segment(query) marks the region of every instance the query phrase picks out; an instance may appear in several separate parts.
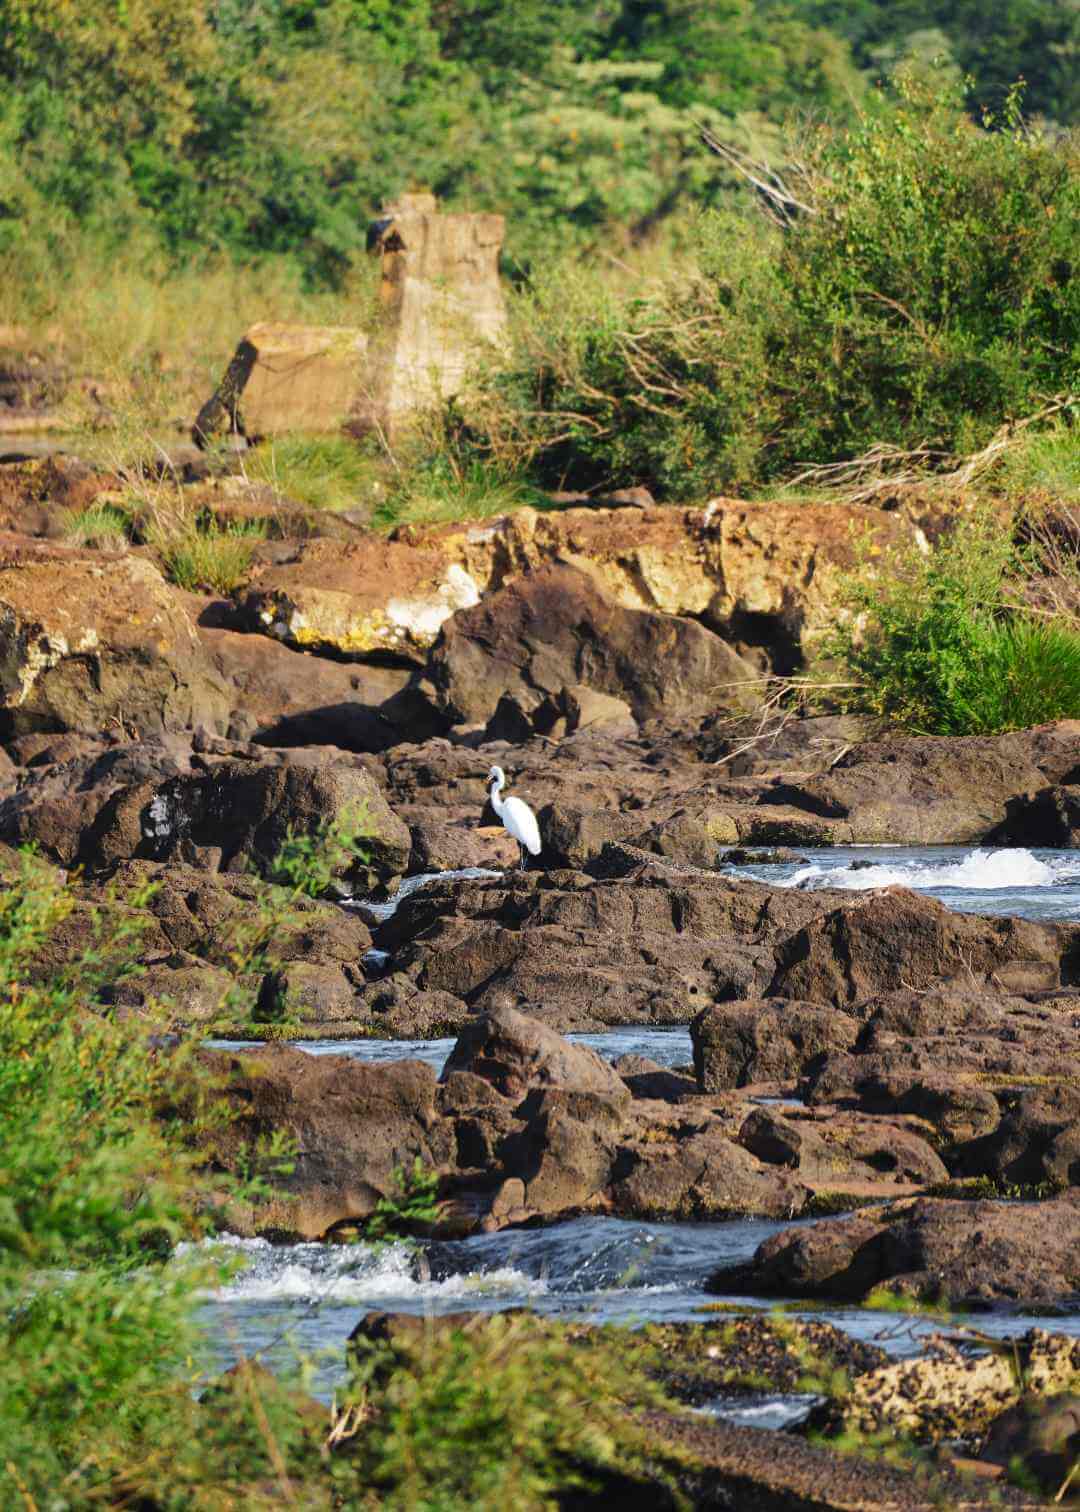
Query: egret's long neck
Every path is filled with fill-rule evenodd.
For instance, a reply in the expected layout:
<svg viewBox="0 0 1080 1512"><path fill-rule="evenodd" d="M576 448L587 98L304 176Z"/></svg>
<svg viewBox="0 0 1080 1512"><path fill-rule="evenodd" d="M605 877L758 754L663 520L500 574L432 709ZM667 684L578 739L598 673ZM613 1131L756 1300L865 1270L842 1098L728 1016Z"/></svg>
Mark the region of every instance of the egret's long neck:
<svg viewBox="0 0 1080 1512"><path fill-rule="evenodd" d="M504 777L500 776L494 780L490 793L490 799L492 807L496 814L501 817L504 805L500 795L505 781Z"/></svg>

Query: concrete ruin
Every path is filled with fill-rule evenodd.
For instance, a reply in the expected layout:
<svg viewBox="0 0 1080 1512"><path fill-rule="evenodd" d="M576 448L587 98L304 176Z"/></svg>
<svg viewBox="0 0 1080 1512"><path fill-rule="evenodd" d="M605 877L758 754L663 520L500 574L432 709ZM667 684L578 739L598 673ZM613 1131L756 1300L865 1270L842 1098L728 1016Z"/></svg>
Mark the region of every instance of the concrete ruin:
<svg viewBox="0 0 1080 1512"><path fill-rule="evenodd" d="M504 336L507 315L497 268L506 225L502 216L486 214L440 214L433 194L406 194L387 206L368 231L368 250L381 256L380 315L371 336L357 328L259 323L244 335L216 391L199 412L193 432L197 444L206 445L226 434L241 435L251 442L289 432L376 432L390 440L399 435L416 412L460 392L469 368L484 345L498 346Z"/></svg>

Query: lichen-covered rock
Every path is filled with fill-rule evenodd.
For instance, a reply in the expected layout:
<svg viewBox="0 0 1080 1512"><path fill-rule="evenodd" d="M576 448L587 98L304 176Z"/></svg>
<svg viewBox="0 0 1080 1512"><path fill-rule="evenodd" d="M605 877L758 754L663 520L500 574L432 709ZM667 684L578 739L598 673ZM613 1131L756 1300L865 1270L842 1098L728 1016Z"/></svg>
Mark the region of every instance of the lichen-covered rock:
<svg viewBox="0 0 1080 1512"><path fill-rule="evenodd" d="M240 599L241 614L250 628L271 635L297 649L324 651L356 659L390 654L422 665L444 622L457 611L479 604L482 586L464 567L436 549L425 550L374 536L352 545L317 538L298 544L292 561L263 569Z"/></svg>
<svg viewBox="0 0 1080 1512"><path fill-rule="evenodd" d="M1080 1340L1034 1328L988 1352L960 1348L961 1341L934 1340L926 1356L887 1363L854 1379L848 1392L815 1408L807 1425L813 1432L904 1433L925 1444L958 1439L975 1446L997 1424L997 1454L981 1454L992 1462L1009 1464L999 1456L1007 1441L1004 1414L1019 1404L1023 1390L1031 1423L1036 1419L1035 1403L1064 1405L1061 1397L1080 1377ZM1062 1429L1076 1431L1077 1421L1066 1414L1056 1429L1048 1422L1049 1438ZM1009 1415L1015 1427L1017 1415Z"/></svg>
<svg viewBox="0 0 1080 1512"><path fill-rule="evenodd" d="M853 563L853 520L881 541L905 538L910 530L895 514L808 505L756 504L718 498L703 509L668 507L561 510L543 514L527 507L495 519L432 527L402 526L389 540L375 534L353 545L311 542L299 545L291 562L266 569L242 598L250 626L299 646L325 646L355 657L387 652L420 660L452 613L507 585L513 578L558 562L574 561L588 569L604 596L621 608L673 616L691 616L725 639L756 654L761 650L782 671L799 662L804 636L812 640L831 620L830 590L836 571ZM567 683L598 685L588 676Z"/></svg>

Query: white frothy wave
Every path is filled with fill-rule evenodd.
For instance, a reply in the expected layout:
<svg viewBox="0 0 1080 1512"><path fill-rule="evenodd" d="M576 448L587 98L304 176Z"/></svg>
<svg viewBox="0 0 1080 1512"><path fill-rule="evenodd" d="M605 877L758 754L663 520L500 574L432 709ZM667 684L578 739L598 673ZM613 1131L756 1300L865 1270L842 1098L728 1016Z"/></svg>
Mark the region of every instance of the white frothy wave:
<svg viewBox="0 0 1080 1512"><path fill-rule="evenodd" d="M958 861L921 863L904 860L893 864L830 867L815 862L805 865L775 884L783 887L810 890L828 888L867 890L895 885L918 889L999 890L1049 887L1063 882L1080 880L1080 859L1040 859L1025 849L974 850Z"/></svg>
<svg viewBox="0 0 1080 1512"><path fill-rule="evenodd" d="M222 1235L206 1245L246 1260L246 1266L220 1287L206 1292L206 1299L220 1304L293 1301L340 1304L423 1301L438 1305L457 1298L465 1299L539 1296L547 1291L546 1283L509 1266L451 1276L439 1281L427 1279L412 1247L400 1243L374 1248L365 1245L329 1246L314 1243L276 1246L265 1240Z"/></svg>

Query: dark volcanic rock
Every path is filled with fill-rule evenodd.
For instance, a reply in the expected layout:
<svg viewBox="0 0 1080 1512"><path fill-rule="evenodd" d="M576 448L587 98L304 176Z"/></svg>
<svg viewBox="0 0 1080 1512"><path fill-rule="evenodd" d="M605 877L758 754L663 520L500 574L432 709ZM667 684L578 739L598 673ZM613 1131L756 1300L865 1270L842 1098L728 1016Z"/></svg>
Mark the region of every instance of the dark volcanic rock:
<svg viewBox="0 0 1080 1512"><path fill-rule="evenodd" d="M328 747L281 752L206 737L164 736L120 746L37 771L14 795L0 802L0 836L15 844L34 842L46 856L65 864L80 863L96 870L123 859L178 860L211 870L242 870L251 864L264 865L276 855L291 828L294 833L312 833L326 820L363 805L369 816L373 833L364 843L368 856L342 874L356 887L369 888L404 872L411 846L407 830L390 810L377 785L357 758Z"/></svg>
<svg viewBox="0 0 1080 1512"><path fill-rule="evenodd" d="M235 1119L210 1135L215 1159L229 1169L246 1169L261 1144L274 1134L287 1136L295 1150L290 1171L273 1174L276 1197L262 1207L258 1222L259 1231L275 1230L305 1238L320 1238L337 1224L370 1215L380 1198L392 1196L397 1190L396 1170L410 1169L418 1156L427 1167L443 1171L453 1159L452 1130L436 1109L436 1074L428 1064L410 1059L376 1066L337 1056L314 1056L280 1045L233 1057L217 1052L203 1052L208 1066L228 1076L227 1095L235 1110Z"/></svg>
<svg viewBox="0 0 1080 1512"><path fill-rule="evenodd" d="M769 993L842 1007L897 988L924 989L955 978L972 985L986 984L1019 991L1068 985L1077 979L1079 933L1072 927L1040 924L1017 918L991 918L953 913L937 901L895 886L847 900L806 925L781 944Z"/></svg>
<svg viewBox="0 0 1080 1512"><path fill-rule="evenodd" d="M532 1087L558 1087L569 1091L593 1093L623 1102L628 1094L620 1076L611 1065L589 1046L572 1044L541 1023L507 1008L494 1010L465 1027L444 1069L442 1079L463 1070L489 1081L503 1096L519 1097Z"/></svg>
<svg viewBox="0 0 1080 1512"><path fill-rule="evenodd" d="M774 999L725 1003L703 1010L691 1023L695 1071L702 1090L718 1091L770 1080L795 1081L805 1070L831 1050L851 1048L860 1033L857 1021L843 1013L811 1003Z"/></svg>
<svg viewBox="0 0 1080 1512"><path fill-rule="evenodd" d="M804 1114L786 1116L774 1108L756 1108L749 1114L738 1133L738 1143L764 1162L785 1166L821 1190L837 1190L858 1182L873 1183L886 1179L910 1186L932 1185L948 1180L948 1170L922 1134L898 1121L833 1114L820 1118Z"/></svg>
<svg viewBox="0 0 1080 1512"><path fill-rule="evenodd" d="M715 1273L708 1285L714 1291L860 1300L879 1286L920 1299L977 1302L1004 1300L1049 1302L1071 1297L1080 1289L1080 1204L1062 1200L1032 1204L916 1198L863 1210L840 1219L784 1231L763 1242L750 1263Z"/></svg>
<svg viewBox="0 0 1080 1512"><path fill-rule="evenodd" d="M995 737L892 737L859 743L826 771L798 782L778 782L761 801L795 805L818 815L849 820L858 843L898 841L909 844L972 843L994 837L1007 819L1010 800L1053 784L1069 783L1080 761L1080 721L1064 721ZM1024 838L1023 844L1047 843Z"/></svg>
<svg viewBox="0 0 1080 1512"><path fill-rule="evenodd" d="M1045 1182L1056 1188L1080 1187L1080 1087L1073 1085L1030 1089L1012 1097L1001 1120L993 1130L959 1148L955 1154L958 1173L969 1176L988 1176L1003 1185L1037 1186Z"/></svg>
<svg viewBox="0 0 1080 1512"><path fill-rule="evenodd" d="M411 672L405 668L347 663L293 650L268 637L198 623L198 637L229 696L228 736L272 746L330 745L349 751L380 752L406 739L418 739L441 733L445 725L426 701L410 693Z"/></svg>
<svg viewBox="0 0 1080 1512"><path fill-rule="evenodd" d="M735 684L753 679L756 672L717 635L690 619L621 607L602 592L589 572L555 564L524 575L447 621L433 650L428 670L453 721L479 724L491 718L504 695L513 695L522 708L536 707L550 695L580 684L627 701L637 719L702 714L715 709L721 688L728 690L727 702L735 702Z"/></svg>
<svg viewBox="0 0 1080 1512"><path fill-rule="evenodd" d="M249 1215L233 1213L228 1220L250 1232L286 1231L312 1237L364 1217L392 1187L394 1167L409 1168L417 1155L436 1171L446 1206L439 1226L446 1232L463 1232L584 1211L685 1218L747 1214L787 1216L802 1210L810 1190L791 1172L759 1160L728 1137L729 1121L703 1106L634 1099L618 1073L591 1050L565 1042L534 1020L506 1011L467 1025L438 1085L429 1066L410 1060L374 1065L331 1056L314 1058L279 1047L237 1057L210 1057L210 1065L223 1072L238 1117L212 1146L219 1165L241 1169L272 1130L286 1134L301 1153L290 1173L269 1176L276 1196Z"/></svg>
<svg viewBox="0 0 1080 1512"><path fill-rule="evenodd" d="M996 844L1066 848L1080 847L1080 787L1074 780L1065 785L1046 787L1031 795L1021 794L1006 801L1007 817L989 838ZM1080 776L1080 761L1069 777Z"/></svg>
<svg viewBox="0 0 1080 1512"><path fill-rule="evenodd" d="M979 1456L982 1460L1008 1468L1018 1464L1047 1492L1056 1495L1080 1459L1080 1394L1065 1390L1046 1397L1029 1393L997 1416L989 1425ZM1078 1359L1076 1373L1080 1376L1080 1363Z"/></svg>
<svg viewBox="0 0 1080 1512"><path fill-rule="evenodd" d="M829 1054L807 1079L806 1097L809 1104L853 1103L862 1111L877 1115L899 1114L916 1116L935 1126L951 1142L974 1138L995 1129L1001 1117L1000 1104L992 1092L972 1082L932 1070L914 1071L898 1068L891 1056Z"/></svg>
<svg viewBox="0 0 1080 1512"><path fill-rule="evenodd" d="M504 1004L540 1014L561 1030L638 1022L685 1024L709 1001L753 996L775 968L770 940L785 924L791 929L826 906L819 895L784 892L703 873L682 872L640 852L624 852L631 874L602 880L571 872L512 874L499 880L436 883L410 896L377 934L376 943L393 954L394 976L405 976L422 989L449 991L480 1011Z"/></svg>

